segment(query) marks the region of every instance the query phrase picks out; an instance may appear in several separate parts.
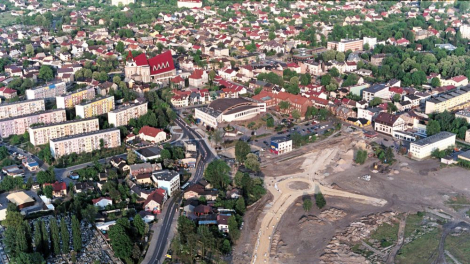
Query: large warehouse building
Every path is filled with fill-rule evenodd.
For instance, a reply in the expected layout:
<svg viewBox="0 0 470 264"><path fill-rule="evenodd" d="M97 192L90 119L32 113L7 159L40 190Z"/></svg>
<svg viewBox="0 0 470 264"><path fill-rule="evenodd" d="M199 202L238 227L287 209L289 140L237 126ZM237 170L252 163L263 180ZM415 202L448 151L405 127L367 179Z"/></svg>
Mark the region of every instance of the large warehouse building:
<svg viewBox="0 0 470 264"><path fill-rule="evenodd" d="M204 125L212 127L217 127L218 124L224 122L240 121L250 119L256 116L261 113L266 112L266 104L264 103L257 102L248 98L223 98L211 102L209 106L203 108L195 109L195 118L200 120Z"/></svg>

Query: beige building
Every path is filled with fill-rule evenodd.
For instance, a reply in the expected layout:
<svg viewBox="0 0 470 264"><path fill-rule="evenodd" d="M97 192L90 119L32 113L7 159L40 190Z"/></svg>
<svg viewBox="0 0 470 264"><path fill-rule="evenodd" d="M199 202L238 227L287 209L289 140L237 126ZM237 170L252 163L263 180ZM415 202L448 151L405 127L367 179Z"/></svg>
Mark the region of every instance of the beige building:
<svg viewBox="0 0 470 264"><path fill-rule="evenodd" d="M36 99L38 100L34 100L20 101L16 102L7 104L0 104L0 119L10 118L20 116L32 114L40 111L44 111L45 109L45 104L44 99Z"/></svg>
<svg viewBox="0 0 470 264"><path fill-rule="evenodd" d="M93 119L81 119L68 121L56 124L47 125L34 127L29 127L30 142L35 146L49 143L49 140L63 137L75 135L83 133L87 133L99 130L99 122L97 117Z"/></svg>
<svg viewBox="0 0 470 264"><path fill-rule="evenodd" d="M470 99L470 87L466 86L467 87L461 87L439 95L427 101L426 102L425 110L425 114L438 113L444 112L446 110L450 111L453 110L462 109L468 106Z"/></svg>
<svg viewBox="0 0 470 264"><path fill-rule="evenodd" d="M111 4L115 6L119 6L120 4L124 6L135 3L135 0L111 0Z"/></svg>
<svg viewBox="0 0 470 264"><path fill-rule="evenodd" d="M97 131L70 136L54 139L50 139L50 149L53 157L56 158L74 153L81 154L79 153L90 152L100 149L101 141L102 139L104 144L104 148L112 148L119 147L121 144L120 130L117 128L106 129Z"/></svg>
<svg viewBox="0 0 470 264"><path fill-rule="evenodd" d="M76 115L81 117L82 118L89 118L95 116L102 115L107 113L114 109L115 105L114 96L109 96L111 97L98 98L94 100L81 104L75 105Z"/></svg>
<svg viewBox="0 0 470 264"><path fill-rule="evenodd" d="M83 100L93 100L95 97L95 88L91 86L88 86L87 88L73 92L72 92L59 96L56 97L57 108L72 108L76 105L80 104Z"/></svg>
<svg viewBox="0 0 470 264"><path fill-rule="evenodd" d="M134 104L118 108L108 113L108 124L112 124L116 127L127 125L130 120L132 119L136 119L146 114L148 110L148 102L138 104Z"/></svg>
<svg viewBox="0 0 470 264"><path fill-rule="evenodd" d="M66 121L66 113L64 109L55 109L51 110L38 112L31 114L10 118L0 120L0 136L5 138L11 135L22 135L27 132L29 127L34 124L51 124Z"/></svg>
<svg viewBox="0 0 470 264"><path fill-rule="evenodd" d="M56 83L53 83L42 86L29 89L25 92L26 96L28 100L39 99L46 99L46 98L50 99L66 93L66 86L65 82L60 82Z"/></svg>

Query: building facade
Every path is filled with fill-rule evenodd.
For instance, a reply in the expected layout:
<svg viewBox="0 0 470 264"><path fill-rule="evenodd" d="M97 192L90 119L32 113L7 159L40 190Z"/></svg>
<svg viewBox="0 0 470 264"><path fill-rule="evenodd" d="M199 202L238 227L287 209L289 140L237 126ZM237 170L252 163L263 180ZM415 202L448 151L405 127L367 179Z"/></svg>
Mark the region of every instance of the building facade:
<svg viewBox="0 0 470 264"><path fill-rule="evenodd" d="M175 192L176 191L180 189L180 176L178 172L174 171L165 170L161 170L152 173L152 179L158 186L158 188L161 188L165 190L167 194L171 197Z"/></svg>
<svg viewBox="0 0 470 264"><path fill-rule="evenodd" d="M281 154L287 153L291 151L292 151L292 140L285 137L279 137L275 138L272 138L271 141L270 148L270 152L278 155Z"/></svg>
<svg viewBox="0 0 470 264"><path fill-rule="evenodd" d="M115 6L119 6L120 4L124 6L135 3L135 0L111 0L111 4Z"/></svg>
<svg viewBox="0 0 470 264"><path fill-rule="evenodd" d="M11 135L21 135L25 133L31 125L36 124L51 124L66 121L66 113L64 109L54 109L56 110L45 111L27 115L5 119L0 120L0 137L8 137Z"/></svg>
<svg viewBox="0 0 470 264"><path fill-rule="evenodd" d="M54 83L42 86L29 89L26 90L26 97L28 100L41 99L50 99L55 98L66 93L66 83L64 82L57 82L59 83Z"/></svg>
<svg viewBox="0 0 470 264"><path fill-rule="evenodd" d="M29 129L30 141L34 146L41 145L49 143L49 140L63 137L75 135L83 133L87 133L99 130L99 122L97 117L93 119L81 119L68 121L60 123L41 126L31 127Z"/></svg>
<svg viewBox="0 0 470 264"><path fill-rule="evenodd" d="M109 112L108 115L108 122L109 124L113 124L115 127L127 125L129 121L129 120L138 118L141 116L146 114L148 110L148 104L149 103L146 102L138 104L134 104L127 106L121 107Z"/></svg>
<svg viewBox="0 0 470 264"><path fill-rule="evenodd" d="M32 100L22 101L6 104L0 104L0 119L10 118L20 116L32 114L37 112L44 111L45 109L45 104L44 99L39 99L35 100Z"/></svg>
<svg viewBox="0 0 470 264"><path fill-rule="evenodd" d="M180 8L202 8L202 0L178 0L177 3L177 7Z"/></svg>
<svg viewBox="0 0 470 264"><path fill-rule="evenodd" d="M336 50L340 52L344 52L348 50L357 51L362 51L363 49L363 40L357 39L352 39L354 40L348 39L341 39L341 41L331 41L327 42L327 49L332 50Z"/></svg>
<svg viewBox="0 0 470 264"><path fill-rule="evenodd" d="M444 131L426 138L410 143L409 155L413 158L418 160L426 158L430 156L433 151L437 149L439 150L443 150L455 145L456 135L452 133Z"/></svg>
<svg viewBox="0 0 470 264"><path fill-rule="evenodd" d="M401 117L391 114L383 112L378 114L374 121L374 129L378 132L394 136L394 132L397 131L403 131L405 128L405 122Z"/></svg>
<svg viewBox="0 0 470 264"><path fill-rule="evenodd" d="M57 108L65 108L67 109L72 108L76 105L80 104L83 100L93 100L95 97L95 88L91 86L89 86L84 89L73 92L72 92L59 96L56 97Z"/></svg>
<svg viewBox="0 0 470 264"><path fill-rule="evenodd" d="M80 154L80 153L89 152L100 149L101 140L103 140L104 148L112 148L119 147L121 144L120 130L117 128L106 129L97 131L70 136L54 139L50 139L50 148L53 158L59 158L65 155L69 155L73 153Z"/></svg>
<svg viewBox="0 0 470 264"><path fill-rule="evenodd" d="M89 118L95 116L102 115L107 113L114 109L115 105L114 96L109 96L111 97L100 98L81 104L75 105L76 115L81 117L82 118Z"/></svg>
<svg viewBox="0 0 470 264"><path fill-rule="evenodd" d="M176 70L174 65L172 56L170 51L167 51L147 60L146 54L142 53L134 58L130 52L126 60L125 73L125 77L136 81L140 81L145 83L152 82L156 82L160 80L169 80L176 75Z"/></svg>
<svg viewBox="0 0 470 264"><path fill-rule="evenodd" d="M444 112L446 110L450 111L458 109L462 109L469 105L470 97L470 86L462 87L456 89L439 95L427 101L425 107L425 114L438 113Z"/></svg>

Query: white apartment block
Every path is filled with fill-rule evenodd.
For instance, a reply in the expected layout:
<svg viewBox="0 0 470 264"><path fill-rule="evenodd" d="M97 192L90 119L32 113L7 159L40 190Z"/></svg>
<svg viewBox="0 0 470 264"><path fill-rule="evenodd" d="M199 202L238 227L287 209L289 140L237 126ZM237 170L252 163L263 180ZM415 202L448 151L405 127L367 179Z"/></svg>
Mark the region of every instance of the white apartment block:
<svg viewBox="0 0 470 264"><path fill-rule="evenodd" d="M448 132L441 132L431 136L417 141L415 142L411 142L410 145L409 153L412 158L420 160L430 156L433 151L437 149L442 150L446 149L454 145L456 141L456 135L452 133Z"/></svg>
<svg viewBox="0 0 470 264"><path fill-rule="evenodd" d="M470 25L466 24L464 24L460 26L459 30L461 33L462 38L465 38L470 39Z"/></svg>
<svg viewBox="0 0 470 264"><path fill-rule="evenodd" d="M0 104L0 119L10 118L20 116L32 114L40 111L44 111L45 109L45 103L43 99L39 99L35 100L32 100L22 101L6 104Z"/></svg>
<svg viewBox="0 0 470 264"><path fill-rule="evenodd" d="M87 133L99 130L99 121L97 117L93 119L81 119L68 121L60 123L41 126L33 127L29 128L30 141L34 146L46 144L52 139L75 135L83 133Z"/></svg>
<svg viewBox="0 0 470 264"><path fill-rule="evenodd" d="M292 140L285 137L279 137L277 138L272 138L271 141L270 152L276 154L283 154L292 151Z"/></svg>
<svg viewBox="0 0 470 264"><path fill-rule="evenodd" d="M64 109L54 109L56 110L43 111L27 115L5 119L0 119L0 137L8 137L11 135L21 135L25 133L31 125L36 124L49 124L62 122L66 120L66 114Z"/></svg>
<svg viewBox="0 0 470 264"><path fill-rule="evenodd" d="M69 155L73 153L79 154L89 152L100 149L101 140L105 141L104 142L104 148L112 148L119 147L121 144L120 130L117 128L112 128L108 129L100 130L92 132L64 137L50 140L50 148L53 158L59 158L65 155Z"/></svg>
<svg viewBox="0 0 470 264"><path fill-rule="evenodd" d="M56 97L66 93L66 86L65 82L60 82L56 83L48 84L46 85L29 89L26 90L26 97L28 100L39 99L45 99L56 98Z"/></svg>
<svg viewBox="0 0 470 264"><path fill-rule="evenodd" d="M122 107L119 108L109 112L108 115L108 124L112 124L116 127L123 126L127 125L130 120L139 118L141 116L145 115L148 111L148 102L138 104L134 104Z"/></svg>
<svg viewBox="0 0 470 264"><path fill-rule="evenodd" d="M93 100L95 97L95 88L91 86L89 86L84 89L72 92L59 96L56 97L57 108L63 108L67 109L72 108L76 105L80 104L83 100Z"/></svg>
<svg viewBox="0 0 470 264"><path fill-rule="evenodd" d="M178 172L174 171L164 170L159 170L161 171L156 171L152 173L152 180L157 184L158 188L161 188L165 190L170 197L178 190L180 189L180 176Z"/></svg>
<svg viewBox="0 0 470 264"><path fill-rule="evenodd" d="M467 87L461 87L451 91L444 93L440 94L436 97L432 98L426 102L425 110L425 114L438 113L444 112L446 110L450 111L459 108L463 108L469 104L470 98L470 87L466 86Z"/></svg>
<svg viewBox="0 0 470 264"><path fill-rule="evenodd" d="M180 8L202 8L202 0L178 0L177 3L177 7Z"/></svg>
<svg viewBox="0 0 470 264"><path fill-rule="evenodd" d="M76 115L81 117L82 118L89 118L95 116L102 115L107 113L114 109L115 105L114 98L114 96L109 96L111 97L100 98L81 104L75 105Z"/></svg>

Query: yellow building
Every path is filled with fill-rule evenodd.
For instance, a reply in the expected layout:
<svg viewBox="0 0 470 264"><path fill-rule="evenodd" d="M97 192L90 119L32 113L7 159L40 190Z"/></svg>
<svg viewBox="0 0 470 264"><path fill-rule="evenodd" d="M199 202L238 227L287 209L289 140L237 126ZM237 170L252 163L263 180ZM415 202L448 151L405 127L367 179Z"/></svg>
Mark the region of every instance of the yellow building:
<svg viewBox="0 0 470 264"><path fill-rule="evenodd" d="M81 117L82 118L89 118L95 116L102 115L107 113L114 109L115 105L114 98L114 96L110 96L108 97L100 98L81 104L75 106L76 114L76 115Z"/></svg>

